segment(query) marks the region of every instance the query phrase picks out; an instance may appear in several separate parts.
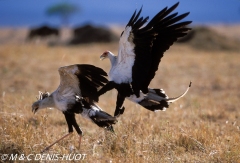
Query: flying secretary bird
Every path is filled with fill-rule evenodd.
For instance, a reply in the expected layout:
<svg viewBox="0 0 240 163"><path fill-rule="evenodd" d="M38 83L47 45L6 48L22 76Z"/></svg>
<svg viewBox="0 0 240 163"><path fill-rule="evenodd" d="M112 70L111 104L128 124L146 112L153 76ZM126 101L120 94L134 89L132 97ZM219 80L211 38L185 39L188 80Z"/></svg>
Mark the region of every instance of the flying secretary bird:
<svg viewBox="0 0 240 163"><path fill-rule="evenodd" d="M162 89L155 89L147 88L154 77L164 53L178 38L185 36L190 29L186 27L192 21L185 21L179 22L187 16L190 12L179 15L171 12L177 7L179 3L177 3L169 8L166 7L153 17L149 23L145 25L149 17L144 18L140 16L142 9L137 13L135 11L121 35L119 42L118 56L115 56L112 52L108 51L104 52L100 57L100 59L109 58L112 66L109 73L109 82L99 90L98 94L99 96L114 88L118 91L115 114L115 116L124 113L124 106L121 110L123 103L126 98L138 104L151 111L164 110L168 108L169 104L179 99L185 95L191 86L191 81L185 93L175 98L169 98Z"/></svg>
<svg viewBox="0 0 240 163"><path fill-rule="evenodd" d="M98 100L97 89L102 86L109 81L104 77L108 74L100 68L91 65L83 64L78 64L74 65L66 66L58 69L60 76L60 84L58 88L52 94L46 93L42 93L40 92L38 101L34 102L32 106L32 110L34 113L41 109L49 107L54 107L62 111L64 115L68 125L68 132L70 132L49 146L42 151L48 150L52 146L58 142L72 133L74 127L79 135L79 147L81 143L82 130L79 127L76 121L75 117L75 113L80 114L84 117L91 120L94 123L100 127L103 127L113 132L112 124L115 124L117 121L116 117L113 117L107 113L101 110L102 109L93 102Z"/></svg>

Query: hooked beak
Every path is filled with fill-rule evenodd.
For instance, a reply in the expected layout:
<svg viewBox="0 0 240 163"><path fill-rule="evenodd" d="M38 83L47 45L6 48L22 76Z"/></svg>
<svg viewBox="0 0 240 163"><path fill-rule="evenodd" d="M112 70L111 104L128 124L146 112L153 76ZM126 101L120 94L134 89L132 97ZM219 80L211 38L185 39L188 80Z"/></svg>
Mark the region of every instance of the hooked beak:
<svg viewBox="0 0 240 163"><path fill-rule="evenodd" d="M104 60L106 57L102 55L100 56L100 60Z"/></svg>
<svg viewBox="0 0 240 163"><path fill-rule="evenodd" d="M38 111L39 107L39 105L35 103L32 105L32 111L34 114Z"/></svg>

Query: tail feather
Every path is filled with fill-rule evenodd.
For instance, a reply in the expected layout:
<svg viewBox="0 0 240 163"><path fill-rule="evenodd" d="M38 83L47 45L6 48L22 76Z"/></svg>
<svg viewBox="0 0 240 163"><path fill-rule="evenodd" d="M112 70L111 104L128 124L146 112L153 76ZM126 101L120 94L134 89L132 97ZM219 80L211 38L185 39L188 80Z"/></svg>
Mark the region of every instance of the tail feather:
<svg viewBox="0 0 240 163"><path fill-rule="evenodd" d="M113 123L111 124L116 124L114 123L118 121L117 120L116 117L114 117L103 111L98 111L100 112L96 112L95 118L99 121L108 121Z"/></svg>
<svg viewBox="0 0 240 163"><path fill-rule="evenodd" d="M96 117L98 121L111 121L116 122L112 124L115 124L117 121L116 117L111 116L111 115L106 112L103 111L98 105L94 103L94 106L99 109L96 113L95 115L95 119Z"/></svg>
<svg viewBox="0 0 240 163"><path fill-rule="evenodd" d="M191 86L192 82L190 80L190 83L186 91L181 95L177 97L173 98L168 98L167 102L168 101L170 103L177 101L177 100L186 95L188 91Z"/></svg>
<svg viewBox="0 0 240 163"><path fill-rule="evenodd" d="M191 81L189 85L189 86L185 92L179 96L174 98L169 98L165 93L163 89L154 89L148 88L148 93L146 94L142 94L144 93L140 92L140 96L138 99L135 95L129 96L128 99L136 103L137 103L147 109L152 111L156 111L160 110L165 111L169 106L169 104L174 102L178 100L182 97L185 96L191 86Z"/></svg>
<svg viewBox="0 0 240 163"><path fill-rule="evenodd" d="M95 115L91 116L90 117L94 123L98 125L100 127L105 128L110 131L113 132L114 132L113 126L111 126L117 122L117 118L112 116L111 115L107 113L102 110L95 104L95 108L96 106L99 110L98 109L95 113Z"/></svg>

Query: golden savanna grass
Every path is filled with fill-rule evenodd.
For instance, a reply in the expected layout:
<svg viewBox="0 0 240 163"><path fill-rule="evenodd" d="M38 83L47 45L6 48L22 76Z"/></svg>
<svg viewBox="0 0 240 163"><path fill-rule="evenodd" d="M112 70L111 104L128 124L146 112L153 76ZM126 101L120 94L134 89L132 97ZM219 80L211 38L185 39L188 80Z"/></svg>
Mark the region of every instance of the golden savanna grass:
<svg viewBox="0 0 240 163"><path fill-rule="evenodd" d="M240 85L240 57L239 52L227 51L206 51L196 50L186 45L177 44L165 53L155 77L151 84L151 88L163 88L170 97L174 97L184 92L190 81L194 83L186 96L170 106L165 112L151 112L128 101L123 104L126 108L124 115L118 119L118 123L114 126L116 135L110 133L77 115L77 120L84 133L81 149L77 149L78 139L76 132L70 137L55 145L45 153L54 154L83 153L88 155L83 162L240 162L240 156L240 95L239 91ZM63 114L55 109L46 109L39 111L35 116L31 110L31 105L36 99L39 90L52 92L59 86L58 68L65 65L86 63L98 66L108 72L110 65L110 61L100 61L99 56L106 49L117 53L118 43L106 44L91 44L76 46L56 46L50 47L44 44L27 43L23 44L9 43L0 45L0 122L0 153L15 154L38 154L44 148L57 139L67 133L67 126ZM100 97L99 107L113 115L116 101L116 91L111 91ZM72 145L75 150L69 150Z"/></svg>

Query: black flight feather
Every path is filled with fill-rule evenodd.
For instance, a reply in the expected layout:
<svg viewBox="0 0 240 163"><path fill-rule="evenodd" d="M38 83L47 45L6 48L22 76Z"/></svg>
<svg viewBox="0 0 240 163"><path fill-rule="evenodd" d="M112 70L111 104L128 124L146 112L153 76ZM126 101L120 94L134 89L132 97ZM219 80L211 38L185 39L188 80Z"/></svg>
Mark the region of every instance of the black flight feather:
<svg viewBox="0 0 240 163"><path fill-rule="evenodd" d="M83 97L88 97L93 100L96 101L98 101L98 96L97 94L98 88L102 86L108 82L108 79L104 77L107 76L107 73L103 70L100 68L90 65L84 64L86 65L78 65L79 73L75 74L78 77L79 81L79 86Z"/></svg>
<svg viewBox="0 0 240 163"><path fill-rule="evenodd" d="M132 27L133 39L133 43L135 44L134 51L136 55L134 64L132 68L132 87L135 95L139 96L139 92L141 89L143 93L148 93L148 86L155 75L159 64L164 52L180 37L186 35L189 28L184 27L192 22L191 21L179 22L187 16L190 12L179 15L176 13L170 14L179 4L179 2L169 8L165 8L158 13L147 25L143 27L143 25L147 22L148 18L143 19L143 17L139 18L142 8L140 10L136 16L136 10L127 25Z"/></svg>

